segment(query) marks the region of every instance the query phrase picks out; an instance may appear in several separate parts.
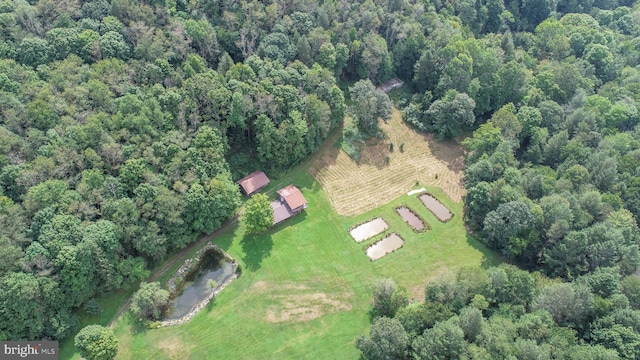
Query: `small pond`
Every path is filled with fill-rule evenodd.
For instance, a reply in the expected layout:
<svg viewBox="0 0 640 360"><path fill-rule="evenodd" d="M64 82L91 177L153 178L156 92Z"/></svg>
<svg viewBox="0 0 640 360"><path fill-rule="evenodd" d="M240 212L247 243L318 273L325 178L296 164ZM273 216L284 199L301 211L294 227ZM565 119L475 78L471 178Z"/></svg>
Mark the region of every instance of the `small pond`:
<svg viewBox="0 0 640 360"><path fill-rule="evenodd" d="M410 209L406 207L401 207L396 209L399 215L411 226L417 231L421 231L425 229L425 225L423 221Z"/></svg>
<svg viewBox="0 0 640 360"><path fill-rule="evenodd" d="M383 232L388 228L388 224L381 218L377 218L372 220L358 226L350 230L349 232L356 242L359 243L365 240Z"/></svg>
<svg viewBox="0 0 640 360"><path fill-rule="evenodd" d="M372 260L376 260L395 250L396 250L403 246L404 242L402 238L396 233L392 233L386 237L367 248L366 253L368 257Z"/></svg>
<svg viewBox="0 0 640 360"><path fill-rule="evenodd" d="M434 197L428 194L423 194L419 198L423 203L440 221L445 222L452 218L452 214L449 209L438 200Z"/></svg>
<svg viewBox="0 0 640 360"><path fill-rule="evenodd" d="M171 308L164 320L171 320L178 319L187 314L197 305L201 302L215 289L210 286L210 280L214 281L219 285L232 276L234 271L233 264L227 260L220 254L214 251L210 251L201 262L197 271L194 271L192 275L187 277L183 291L172 300Z"/></svg>

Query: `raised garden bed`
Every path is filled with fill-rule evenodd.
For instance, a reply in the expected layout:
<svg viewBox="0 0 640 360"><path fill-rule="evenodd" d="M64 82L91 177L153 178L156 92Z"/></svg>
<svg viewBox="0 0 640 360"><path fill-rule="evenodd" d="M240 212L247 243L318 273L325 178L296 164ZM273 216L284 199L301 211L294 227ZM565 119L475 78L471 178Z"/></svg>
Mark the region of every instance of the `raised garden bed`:
<svg viewBox="0 0 640 360"><path fill-rule="evenodd" d="M436 198L430 194L425 193L421 195L420 194L419 198L426 207L442 222L446 222L450 220L453 216L450 210Z"/></svg>
<svg viewBox="0 0 640 360"><path fill-rule="evenodd" d="M402 217L404 221L408 223L409 227L410 225L414 231L418 233L424 232L430 229L429 224L416 214L413 210L406 206L402 206L395 209L398 214Z"/></svg>
<svg viewBox="0 0 640 360"><path fill-rule="evenodd" d="M381 240L373 244L366 249L366 253L369 258L374 261L400 248L404 245L404 240L396 233L392 233L387 236Z"/></svg>
<svg viewBox="0 0 640 360"><path fill-rule="evenodd" d="M361 224L357 225L349 230L349 232L353 239L358 243L377 235L383 232L389 228L389 225L381 218L375 218L371 220Z"/></svg>

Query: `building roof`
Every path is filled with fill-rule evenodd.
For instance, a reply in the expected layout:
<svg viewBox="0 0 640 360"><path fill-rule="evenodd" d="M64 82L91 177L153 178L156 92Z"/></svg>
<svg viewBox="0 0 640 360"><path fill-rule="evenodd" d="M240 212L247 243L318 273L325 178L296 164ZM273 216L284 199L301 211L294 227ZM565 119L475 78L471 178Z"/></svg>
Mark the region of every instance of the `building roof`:
<svg viewBox="0 0 640 360"><path fill-rule="evenodd" d="M382 90L386 93L390 92L392 90L400 87L405 83L396 77L385 82L378 86L378 88Z"/></svg>
<svg viewBox="0 0 640 360"><path fill-rule="evenodd" d="M273 223L275 225L293 216L294 215L288 207L283 203L279 201L272 201L271 205L273 209L274 218Z"/></svg>
<svg viewBox="0 0 640 360"><path fill-rule="evenodd" d="M298 208L307 204L306 200L298 188L293 185L288 186L277 191L277 192L284 200L289 207L289 208L293 210Z"/></svg>
<svg viewBox="0 0 640 360"><path fill-rule="evenodd" d="M239 180L238 183L242 188L247 195L251 195L256 192L265 187L270 181L264 172L260 171L256 171Z"/></svg>

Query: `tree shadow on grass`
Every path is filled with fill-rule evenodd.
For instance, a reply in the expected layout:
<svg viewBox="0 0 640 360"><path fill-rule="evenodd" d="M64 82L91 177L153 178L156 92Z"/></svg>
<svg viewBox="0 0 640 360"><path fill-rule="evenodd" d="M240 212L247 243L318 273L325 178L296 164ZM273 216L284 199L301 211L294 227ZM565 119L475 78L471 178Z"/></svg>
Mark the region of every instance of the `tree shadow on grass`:
<svg viewBox="0 0 640 360"><path fill-rule="evenodd" d="M239 215L235 215L235 216L225 221L219 229L209 235L211 241L225 251L227 251L231 245L233 241L235 234L239 227Z"/></svg>
<svg viewBox="0 0 640 360"><path fill-rule="evenodd" d="M481 252L483 255L480 266L484 269L491 267L497 266L501 263L509 263L508 259L501 255L497 252L491 249L481 242L480 235L476 234L467 234L466 239L467 243L473 248Z"/></svg>
<svg viewBox="0 0 640 360"><path fill-rule="evenodd" d="M274 227L269 231L280 231L287 228L294 226L305 220L307 218L307 214L306 211L303 211L299 213L279 224Z"/></svg>
<svg viewBox="0 0 640 360"><path fill-rule="evenodd" d="M449 170L455 172L463 171L465 163L464 150L459 141L452 139L439 139L435 136L433 134L420 132L414 128L412 129L416 130L428 144L429 149L434 157L446 165Z"/></svg>
<svg viewBox="0 0 640 360"><path fill-rule="evenodd" d="M272 237L270 233L259 235L245 235L241 241L241 245L244 253L243 261L247 270L252 271L252 272L258 270L261 266L262 260L269 256L273 245Z"/></svg>

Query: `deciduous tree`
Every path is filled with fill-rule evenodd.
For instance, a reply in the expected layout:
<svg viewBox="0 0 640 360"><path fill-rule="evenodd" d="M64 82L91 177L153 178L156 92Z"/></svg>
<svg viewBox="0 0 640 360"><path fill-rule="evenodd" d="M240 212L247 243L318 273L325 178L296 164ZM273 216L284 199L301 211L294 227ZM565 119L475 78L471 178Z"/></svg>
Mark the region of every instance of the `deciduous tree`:
<svg viewBox="0 0 640 360"><path fill-rule="evenodd" d="M442 99L433 102L425 114L430 123L428 129L436 133L439 138L449 138L461 135L464 130L475 122L475 116L473 112L475 105L475 101L469 97L466 93L460 93L454 90L449 90Z"/></svg>
<svg viewBox="0 0 640 360"><path fill-rule="evenodd" d="M556 284L551 284L543 288L532 304L533 309L544 309L550 312L555 322L560 326L569 326L575 329L585 329L587 325L587 320L591 313L593 306L593 297L586 286L567 283L558 283Z"/></svg>
<svg viewBox="0 0 640 360"><path fill-rule="evenodd" d="M387 317L380 317L375 320L370 330L369 336L361 336L356 341L356 347L361 351L364 358L370 360L397 359L401 359L405 358L409 343L407 335L404 329L399 321L395 319L391 319Z"/></svg>
<svg viewBox="0 0 640 360"><path fill-rule="evenodd" d="M456 359L461 357L467 345L464 332L456 323L449 321L437 323L434 327L425 331L422 336L417 337L411 345L413 357L418 360L423 359L423 360L432 359L437 360Z"/></svg>
<svg viewBox="0 0 640 360"><path fill-rule="evenodd" d="M519 201L514 201L497 206L497 210L488 213L485 218L483 230L490 245L495 248L499 249L508 256L514 257L520 254L528 244L527 238L529 231L534 227L534 219L527 204Z"/></svg>
<svg viewBox="0 0 640 360"><path fill-rule="evenodd" d="M405 307L408 303L408 296L405 288L395 286L395 282L391 279L383 279L378 281L374 284L373 299L373 306L377 316L382 316L393 317L399 309Z"/></svg>
<svg viewBox="0 0 640 360"><path fill-rule="evenodd" d="M386 121L390 118L392 111L392 103L388 96L381 89L376 89L370 80L360 80L353 85L349 90L352 99L354 103L353 110L359 128L367 133L372 135L377 133L379 129L378 121L380 118Z"/></svg>
<svg viewBox="0 0 640 360"><path fill-rule="evenodd" d="M274 216L273 210L267 196L259 193L252 196L252 198L247 201L244 208L243 219L248 233L253 234L257 234L265 231L273 226Z"/></svg>
<svg viewBox="0 0 640 360"><path fill-rule="evenodd" d="M107 328L100 325L88 325L81 330L74 338L74 344L80 351L81 356L82 356L88 360L111 360L116 357L118 349L118 341L110 328Z"/></svg>
<svg viewBox="0 0 640 360"><path fill-rule="evenodd" d="M161 288L159 282L153 282L151 283L142 283L138 291L134 294L130 309L134 316L139 319L144 319L154 321L161 319L169 304L169 292L166 290Z"/></svg>

